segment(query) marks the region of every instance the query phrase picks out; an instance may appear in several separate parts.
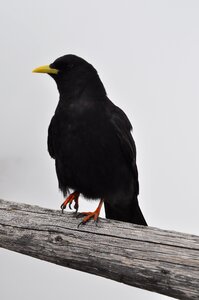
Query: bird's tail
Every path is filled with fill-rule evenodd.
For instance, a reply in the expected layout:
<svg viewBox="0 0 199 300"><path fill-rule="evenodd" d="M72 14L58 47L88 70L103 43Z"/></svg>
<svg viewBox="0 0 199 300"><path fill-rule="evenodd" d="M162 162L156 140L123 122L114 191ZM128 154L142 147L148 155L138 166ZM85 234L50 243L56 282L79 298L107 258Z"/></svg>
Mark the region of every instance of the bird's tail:
<svg viewBox="0 0 199 300"><path fill-rule="evenodd" d="M127 205L124 206L121 200L120 205L117 205L116 207L115 203L112 203L104 201L105 211L106 218L111 219L127 222L133 223L135 224L147 226L146 220L145 219L142 213L137 200L131 202Z"/></svg>

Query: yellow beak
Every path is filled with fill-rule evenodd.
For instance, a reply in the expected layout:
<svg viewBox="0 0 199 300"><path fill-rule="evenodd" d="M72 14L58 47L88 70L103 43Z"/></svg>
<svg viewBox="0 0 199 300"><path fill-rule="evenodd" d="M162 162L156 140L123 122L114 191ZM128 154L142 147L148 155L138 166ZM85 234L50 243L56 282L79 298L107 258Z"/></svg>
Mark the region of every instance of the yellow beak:
<svg viewBox="0 0 199 300"><path fill-rule="evenodd" d="M43 65L45 66L41 66L39 67L34 69L32 72L37 73L44 73L53 74L57 74L58 72L58 70L50 67L50 65Z"/></svg>

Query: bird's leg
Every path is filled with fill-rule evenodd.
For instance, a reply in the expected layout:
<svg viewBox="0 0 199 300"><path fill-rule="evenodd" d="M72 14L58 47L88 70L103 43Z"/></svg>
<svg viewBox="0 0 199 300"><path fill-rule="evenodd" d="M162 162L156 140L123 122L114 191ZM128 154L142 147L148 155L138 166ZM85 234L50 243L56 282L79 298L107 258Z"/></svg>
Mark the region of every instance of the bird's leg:
<svg viewBox="0 0 199 300"><path fill-rule="evenodd" d="M102 205L104 201L101 199L97 208L94 212L83 212L78 214L77 217L81 217L84 216L83 220L82 221L78 226L78 227L82 224L84 225L85 224L92 218L93 218L95 223L97 224L98 219Z"/></svg>
<svg viewBox="0 0 199 300"><path fill-rule="evenodd" d="M62 214L67 205L69 205L69 208L72 209L71 206L72 202L74 201L75 203L74 208L76 211L77 213L79 205L78 204L79 192L75 191L76 192L71 193L62 204L61 206L62 212Z"/></svg>

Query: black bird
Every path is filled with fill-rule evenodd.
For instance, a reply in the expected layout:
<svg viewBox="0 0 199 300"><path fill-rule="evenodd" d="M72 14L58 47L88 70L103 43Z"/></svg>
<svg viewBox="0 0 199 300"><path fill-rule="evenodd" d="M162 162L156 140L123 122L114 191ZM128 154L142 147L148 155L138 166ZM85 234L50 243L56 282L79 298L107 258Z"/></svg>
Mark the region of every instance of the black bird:
<svg viewBox="0 0 199 300"><path fill-rule="evenodd" d="M80 193L85 197L91 199L101 199L98 208L93 212L85 212L80 215L85 217L81 223L84 224L92 218L97 222L101 207L104 201L106 217L112 219L143 225L147 225L139 206L137 197L139 192L138 173L136 163L136 149L134 141L131 134L132 126L125 113L108 99L105 89L94 67L83 59L74 55L66 55L57 59L51 64L34 69L33 72L43 73L47 73L55 80L60 96L58 104L54 115L51 120L48 131L48 150L51 157L55 159L56 172L60 189L66 197L71 189L75 191L67 197L61 207L63 211L68 203L70 208L73 201L75 202L74 208L78 211L78 198Z"/></svg>

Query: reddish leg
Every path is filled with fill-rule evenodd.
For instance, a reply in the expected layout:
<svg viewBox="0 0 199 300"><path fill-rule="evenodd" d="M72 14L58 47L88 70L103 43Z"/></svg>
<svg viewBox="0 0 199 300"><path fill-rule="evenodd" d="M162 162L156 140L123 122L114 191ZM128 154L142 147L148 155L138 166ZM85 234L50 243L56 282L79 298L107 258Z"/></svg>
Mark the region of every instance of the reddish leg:
<svg viewBox="0 0 199 300"><path fill-rule="evenodd" d="M74 200L75 204L74 207L77 213L79 205L78 204L79 192L75 191L76 192L71 193L62 204L61 206L62 212L62 214L67 205L69 205L69 208L72 209L71 206L71 205Z"/></svg>
<svg viewBox="0 0 199 300"><path fill-rule="evenodd" d="M83 212L78 215L78 217L80 217L84 216L83 220L82 221L78 226L78 228L81 224L85 224L92 218L93 218L95 223L97 224L98 219L100 212L103 202L103 200L100 200L99 204L97 208L94 212Z"/></svg>

